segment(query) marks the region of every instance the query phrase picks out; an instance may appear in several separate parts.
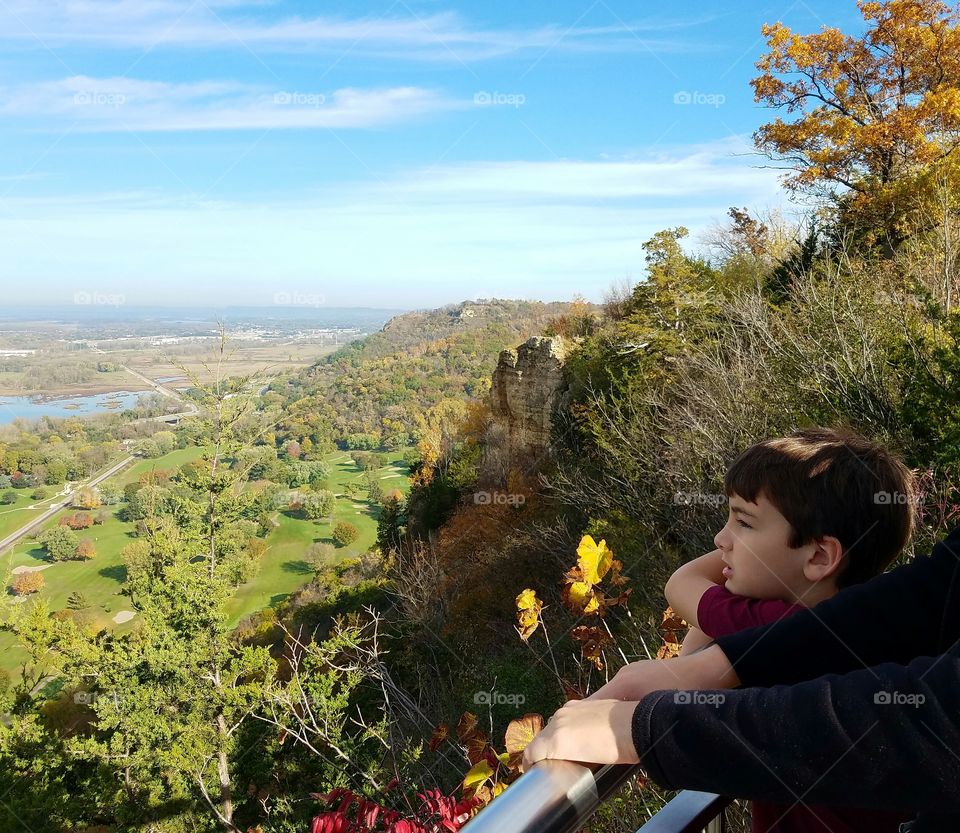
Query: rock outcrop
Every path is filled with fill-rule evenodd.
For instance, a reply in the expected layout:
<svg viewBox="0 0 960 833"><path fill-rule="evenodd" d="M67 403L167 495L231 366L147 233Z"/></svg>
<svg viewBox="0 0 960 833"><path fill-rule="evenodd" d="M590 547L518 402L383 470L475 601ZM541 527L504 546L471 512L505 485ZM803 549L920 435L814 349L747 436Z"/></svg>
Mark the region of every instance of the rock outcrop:
<svg viewBox="0 0 960 833"><path fill-rule="evenodd" d="M515 349L501 351L493 376L490 400L492 418L488 444L488 457L485 467L492 475L496 470L503 472L511 466L536 466L537 461L545 456L549 449L554 415L567 403L568 385L563 368L573 344L559 337L532 337Z"/></svg>

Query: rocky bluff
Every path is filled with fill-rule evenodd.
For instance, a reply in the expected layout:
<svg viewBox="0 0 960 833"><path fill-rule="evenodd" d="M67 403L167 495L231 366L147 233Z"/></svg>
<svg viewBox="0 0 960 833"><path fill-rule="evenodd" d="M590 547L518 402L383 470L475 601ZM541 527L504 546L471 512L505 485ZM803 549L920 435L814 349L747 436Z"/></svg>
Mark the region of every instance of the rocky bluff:
<svg viewBox="0 0 960 833"><path fill-rule="evenodd" d="M491 426L488 436L488 457L484 467L489 473L504 472L511 466L524 465L537 468L537 461L549 453L552 426L554 415L566 405L568 398L568 383L564 373L564 364L575 344L560 337L531 337L517 348L501 351L496 369L493 374L490 394Z"/></svg>

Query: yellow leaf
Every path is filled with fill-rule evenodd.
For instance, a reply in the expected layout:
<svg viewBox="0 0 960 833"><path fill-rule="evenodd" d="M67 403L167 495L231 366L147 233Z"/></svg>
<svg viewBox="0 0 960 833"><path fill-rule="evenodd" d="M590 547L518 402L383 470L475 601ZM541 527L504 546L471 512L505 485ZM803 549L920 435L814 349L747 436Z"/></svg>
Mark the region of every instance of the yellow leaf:
<svg viewBox="0 0 960 833"><path fill-rule="evenodd" d="M481 760L469 770L464 779L462 787L466 790L474 791L477 789L493 776L493 771L489 764L486 760Z"/></svg>
<svg viewBox="0 0 960 833"><path fill-rule="evenodd" d="M591 613L596 611L599 607L599 602L594 594L590 584L585 582L574 582L569 585L569 599L572 607L584 613Z"/></svg>
<svg viewBox="0 0 960 833"><path fill-rule="evenodd" d="M518 610L527 610L532 609L539 603L534 590L528 588L522 591L516 598L516 602Z"/></svg>
<svg viewBox="0 0 960 833"><path fill-rule="evenodd" d="M577 549L578 562L583 574L584 580L591 585L598 584L609 570L612 564L613 556L603 538L598 545L590 535L584 535Z"/></svg>
<svg viewBox="0 0 960 833"><path fill-rule="evenodd" d="M522 640L526 641L536 630L540 621L540 613L543 605L541 601L537 599L535 591L531 589L526 589L517 596L516 601L518 609L518 625L517 630Z"/></svg>
<svg viewBox="0 0 960 833"><path fill-rule="evenodd" d="M544 723L543 717L538 714L527 714L521 718L512 720L505 731L505 746L507 750L507 756L511 753L522 752L538 733L543 729Z"/></svg>

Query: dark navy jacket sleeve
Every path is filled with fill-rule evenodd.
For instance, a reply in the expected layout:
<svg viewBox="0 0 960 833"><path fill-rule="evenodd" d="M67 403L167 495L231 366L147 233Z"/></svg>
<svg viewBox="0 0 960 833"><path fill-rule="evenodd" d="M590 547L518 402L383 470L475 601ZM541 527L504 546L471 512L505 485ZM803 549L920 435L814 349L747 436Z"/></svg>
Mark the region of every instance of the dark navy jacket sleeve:
<svg viewBox="0 0 960 833"><path fill-rule="evenodd" d="M746 799L873 808L890 810L946 812L960 811L960 657L953 653L935 657L920 657L906 666L887 664L788 686L693 692L655 691L643 698L634 712L632 730L642 767L655 782L669 789L695 789Z"/></svg>

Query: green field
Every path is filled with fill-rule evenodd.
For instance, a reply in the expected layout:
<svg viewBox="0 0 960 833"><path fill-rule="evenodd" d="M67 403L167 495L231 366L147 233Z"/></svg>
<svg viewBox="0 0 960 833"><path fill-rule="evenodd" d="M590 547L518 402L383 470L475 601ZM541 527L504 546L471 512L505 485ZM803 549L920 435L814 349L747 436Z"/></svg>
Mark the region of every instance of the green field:
<svg viewBox="0 0 960 833"><path fill-rule="evenodd" d="M237 590L228 607L231 624L235 624L245 615L279 603L314 575L302 556L313 542L332 542L331 533L336 522L346 521L355 525L360 532L358 539L348 547L338 550L340 558L348 558L366 551L376 542L376 507L363 500L354 501L345 495L347 483L364 481L362 474L347 453L339 452L326 457L332 471L326 487L337 494L333 521L309 521L281 512L277 513L278 526L266 539L268 547L256 576ZM114 624L112 620L119 612L132 610L129 600L121 594L124 569L120 553L124 546L135 539L133 524L117 519L117 505L105 523L80 532L78 536L94 538L98 555L90 561L48 562L43 549L27 538L0 559L0 572L9 584L12 568L42 566L46 587L36 595L48 601L54 610L65 607L70 594L77 590L85 596L99 623L121 630L128 626ZM152 469L172 469L198 457L203 449L192 447L178 450L159 458L139 461L111 478L110 482L121 486ZM384 455L388 464L378 472L385 491L395 487L408 492L407 468L402 462L402 452ZM10 634L0 633L0 668L13 672L27 657ZM62 514L75 510L63 510L44 525L55 525ZM23 524L13 523L10 532ZM15 603L8 594L9 603Z"/></svg>
<svg viewBox="0 0 960 833"><path fill-rule="evenodd" d="M113 477L109 482L122 488L125 484L135 481L141 474L153 470L171 470L199 458L204 450L202 447L192 446L176 450L161 457L144 459L126 468Z"/></svg>
<svg viewBox="0 0 960 833"><path fill-rule="evenodd" d="M28 523L48 508L53 501L53 495L61 487L47 487L50 497L41 501L34 501L30 496L33 490L32 488L2 491L14 491L17 495L17 502L7 505L0 505L0 540ZM33 505L37 508L29 508Z"/></svg>
<svg viewBox="0 0 960 833"><path fill-rule="evenodd" d="M336 523L343 521L355 524L360 534L355 542L339 551L343 560L364 552L375 544L377 520L376 507L363 500L355 502L344 494L348 482L362 482L363 476L347 453L334 453L326 458L331 470L327 488L337 494L333 521L316 522L290 517L285 513L278 513L279 526L266 538L269 546L258 574L254 579L238 588L229 606L231 622L235 624L244 616L262 608L276 604L311 578L312 572L303 559L303 552L314 542L332 543L331 532ZM388 464L379 472L385 491L398 487L406 494L409 486L401 453L383 454Z"/></svg>

